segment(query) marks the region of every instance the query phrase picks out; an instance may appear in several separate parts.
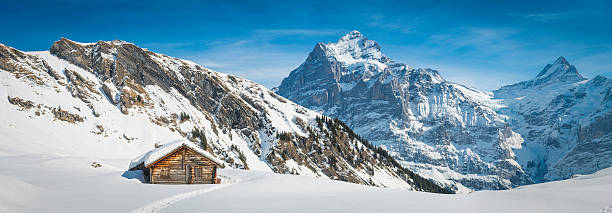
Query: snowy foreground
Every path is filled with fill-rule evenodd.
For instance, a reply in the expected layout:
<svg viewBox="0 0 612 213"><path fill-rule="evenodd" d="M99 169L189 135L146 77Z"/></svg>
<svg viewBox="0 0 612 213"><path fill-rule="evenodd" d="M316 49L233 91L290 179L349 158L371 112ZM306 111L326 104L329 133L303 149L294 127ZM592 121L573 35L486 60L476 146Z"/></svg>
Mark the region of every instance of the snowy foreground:
<svg viewBox="0 0 612 213"><path fill-rule="evenodd" d="M26 154L17 156L4 155L0 157L0 212L375 212L405 212L409 211L424 212L610 212L612 208L612 168L602 170L594 174L561 181L527 186L505 191L479 191L468 194L446 195L378 188L319 178L230 169L219 170L225 183L218 185L160 185L144 184L134 178L135 173L125 172L129 159L105 159L99 160L103 167L93 168L89 158L38 154Z"/></svg>

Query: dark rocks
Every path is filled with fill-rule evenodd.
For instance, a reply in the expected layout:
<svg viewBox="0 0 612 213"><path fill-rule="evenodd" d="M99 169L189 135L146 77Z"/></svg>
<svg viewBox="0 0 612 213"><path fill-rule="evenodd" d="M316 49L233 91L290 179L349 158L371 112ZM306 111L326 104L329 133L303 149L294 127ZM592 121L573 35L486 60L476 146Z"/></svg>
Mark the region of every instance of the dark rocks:
<svg viewBox="0 0 612 213"><path fill-rule="evenodd" d="M71 123L83 122L84 120L84 118L77 114L74 114L67 111L63 110L59 107L57 108L53 108L52 110L53 116L54 114L55 119L68 122Z"/></svg>
<svg viewBox="0 0 612 213"><path fill-rule="evenodd" d="M18 97L14 97L8 96L8 102L14 105L19 106L23 109L30 109L34 107L34 103L31 101L22 99Z"/></svg>

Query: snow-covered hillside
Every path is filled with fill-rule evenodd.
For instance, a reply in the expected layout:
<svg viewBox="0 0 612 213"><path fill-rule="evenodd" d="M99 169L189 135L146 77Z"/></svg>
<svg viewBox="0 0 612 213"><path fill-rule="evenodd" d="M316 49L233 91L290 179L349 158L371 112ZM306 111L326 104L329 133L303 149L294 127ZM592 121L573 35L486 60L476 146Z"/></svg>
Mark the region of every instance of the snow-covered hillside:
<svg viewBox="0 0 612 213"><path fill-rule="evenodd" d="M562 181L531 185L503 191L479 191L467 194L448 195L373 187L313 177L271 173L249 170L221 169L219 173L224 182L219 185L206 184L202 185L166 185L142 184L133 173L124 171L125 163L130 159L92 158L84 156L36 154L4 155L0 156L0 190L0 212L457 212L497 212L504 213L529 212L552 213L599 212L608 213L612 208L612 167L593 174ZM90 161L100 162L103 167L93 168ZM23 144L29 140L17 141ZM2 152L8 151L1 147Z"/></svg>
<svg viewBox="0 0 612 213"><path fill-rule="evenodd" d="M34 155L52 159L79 158L79 165L88 165L101 159L125 159L134 158L153 148L155 143L161 140L187 138L226 162L230 167L269 172L296 174L335 179L362 184L403 189L433 191L437 186L394 164L393 159L382 156L354 135L350 129L281 97L262 86L248 80L212 71L191 62L151 52L124 41L102 41L95 43L78 43L63 38L53 44L50 51L24 52L0 44L0 131L1 135L0 156L19 156ZM124 161L125 165L117 164L112 169L126 169L130 161Z"/></svg>
<svg viewBox="0 0 612 213"><path fill-rule="evenodd" d="M477 90L444 80L437 71L429 69L416 69L404 64L395 62L383 55L378 44L368 39L358 31L353 31L342 37L335 43L320 43L316 45L304 63L290 73L278 88L277 93L297 103L344 121L359 134L373 143L384 147L391 152L408 167L424 177L430 178L455 191L465 192L474 189L505 189L532 182L516 161L512 149L521 148L522 138L505 124L505 117L496 113L499 104L491 99L491 95Z"/></svg>

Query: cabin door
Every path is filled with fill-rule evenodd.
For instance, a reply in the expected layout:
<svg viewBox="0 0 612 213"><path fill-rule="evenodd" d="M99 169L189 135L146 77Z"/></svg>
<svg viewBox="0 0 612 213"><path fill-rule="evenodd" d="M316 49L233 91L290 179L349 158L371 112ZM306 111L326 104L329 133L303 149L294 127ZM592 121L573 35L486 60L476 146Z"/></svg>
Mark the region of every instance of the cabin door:
<svg viewBox="0 0 612 213"><path fill-rule="evenodd" d="M194 181L198 181L196 182L201 183L202 179L202 166L196 166L193 168L194 174Z"/></svg>
<svg viewBox="0 0 612 213"><path fill-rule="evenodd" d="M190 165L186 165L185 169L186 179L186 183L192 184L194 180L193 174L194 176L193 167Z"/></svg>

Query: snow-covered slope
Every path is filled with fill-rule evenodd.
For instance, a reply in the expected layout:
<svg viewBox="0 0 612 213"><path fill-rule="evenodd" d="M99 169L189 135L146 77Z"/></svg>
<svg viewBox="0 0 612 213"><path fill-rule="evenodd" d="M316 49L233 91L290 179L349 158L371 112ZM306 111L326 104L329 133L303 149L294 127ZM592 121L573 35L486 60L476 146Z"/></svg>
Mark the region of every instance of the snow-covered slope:
<svg viewBox="0 0 612 213"><path fill-rule="evenodd" d="M74 156L57 156L41 154L0 155L0 212L196 212L437 212L473 213L484 212L514 213L522 212L557 213L594 212L609 213L612 209L612 168L605 169L593 174L567 180L519 187L514 189L501 191L479 191L467 194L448 195L373 187L313 177L270 173L251 170L219 169L222 184L182 185L170 185L142 184L132 172L125 172L125 159L105 159ZM94 168L90 166L91 159L101 163L102 167Z"/></svg>
<svg viewBox="0 0 612 213"><path fill-rule="evenodd" d="M404 189L435 191L436 186L394 164L393 159L382 156L354 135L351 130L337 122L322 118L320 114L300 106L279 96L262 86L248 80L212 71L191 62L151 52L124 41L102 41L95 43L78 43L63 38L53 44L50 51L24 52L0 44L0 131L1 135L0 156L36 155L54 159L66 156L94 161L105 158L116 159L127 159L121 169L127 169L129 160L151 150L156 142L169 139L186 138L199 145L232 167L268 172L299 174L335 179L362 184ZM83 165L93 163L82 161Z"/></svg>
<svg viewBox="0 0 612 213"><path fill-rule="evenodd" d="M502 108L500 112L510 117L509 123L514 130L522 135L525 141L523 149L517 151L522 167L538 182L565 179L577 174L589 174L606 167L612 166L612 80L599 76L589 80L581 76L575 67L564 58L560 57L552 64L547 65L534 79L502 87L494 92L495 98L500 99L508 108Z"/></svg>
<svg viewBox="0 0 612 213"><path fill-rule="evenodd" d="M522 138L503 121L507 118L495 112L501 106L486 93L444 80L437 71L429 69L416 69L404 64L395 62L383 55L378 44L368 39L359 32L353 31L342 37L335 43L320 43L316 45L304 63L290 73L277 89L277 93L299 104L321 112L331 117L336 117L345 122L359 134L373 143L385 147L407 166L421 175L432 179L455 191L468 191L472 189L505 189L532 182L519 165L512 150L521 147Z"/></svg>

